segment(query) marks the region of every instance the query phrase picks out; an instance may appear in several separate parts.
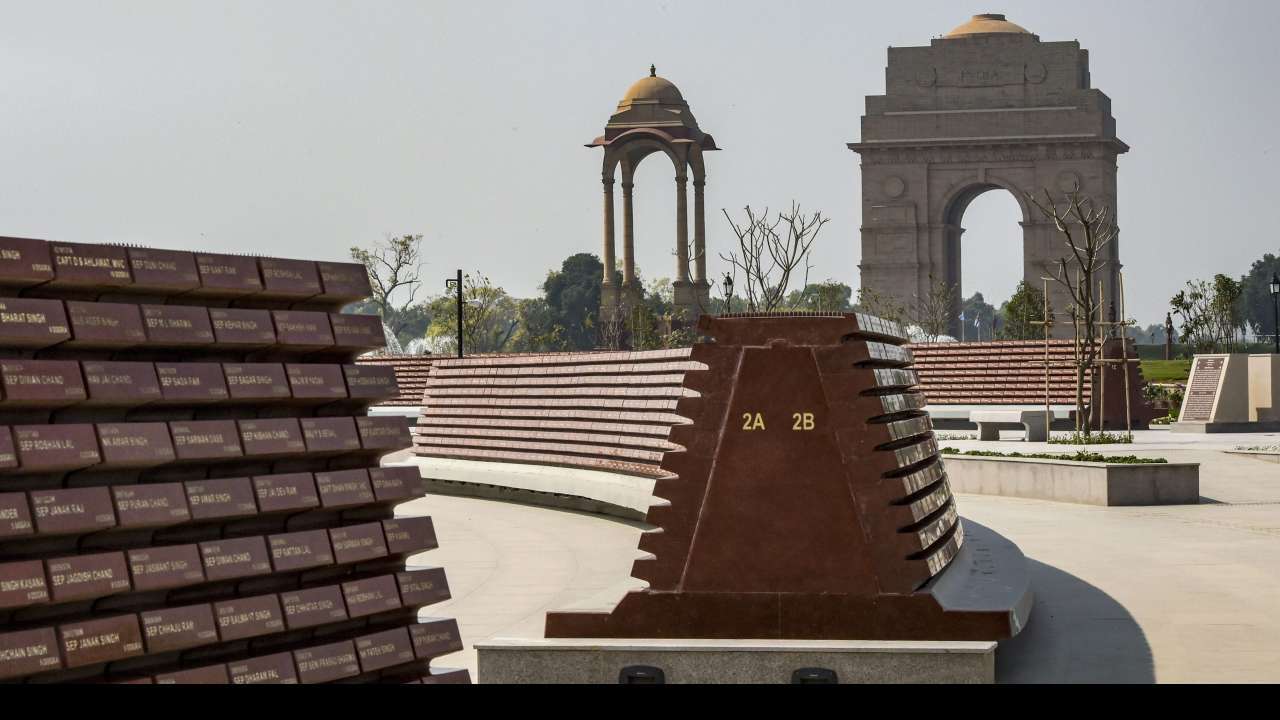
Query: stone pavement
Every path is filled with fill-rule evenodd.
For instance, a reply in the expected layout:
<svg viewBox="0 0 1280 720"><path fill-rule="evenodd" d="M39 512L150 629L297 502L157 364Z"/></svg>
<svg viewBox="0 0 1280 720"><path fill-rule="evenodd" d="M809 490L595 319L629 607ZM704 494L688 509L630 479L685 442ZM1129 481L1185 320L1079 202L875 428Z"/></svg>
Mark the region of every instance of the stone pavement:
<svg viewBox="0 0 1280 720"><path fill-rule="evenodd" d="M1235 438L1193 436L1199 443L1160 430L1140 434L1138 444L1093 448L1109 454L1135 454L1202 463L1201 506L1149 508L1104 508L985 496L959 496L960 512L1014 540L1032 562L1037 604L1026 632L1002 646L997 658L997 678L1004 682L1280 682L1280 517L1280 466L1265 459L1220 452L1240 444L1275 445L1277 437L1248 436L1242 444ZM642 525L593 515L467 498L432 496L401 507L398 514L431 514L442 546L412 561L446 566L454 599L429 609L432 614L457 617L468 650L436 661L436 667L467 667L476 672L472 643L491 637L541 637L545 611L581 603L596 605L615 599L636 582L627 577ZM964 448L1067 452L1075 448L1013 442L985 443L946 442Z"/></svg>

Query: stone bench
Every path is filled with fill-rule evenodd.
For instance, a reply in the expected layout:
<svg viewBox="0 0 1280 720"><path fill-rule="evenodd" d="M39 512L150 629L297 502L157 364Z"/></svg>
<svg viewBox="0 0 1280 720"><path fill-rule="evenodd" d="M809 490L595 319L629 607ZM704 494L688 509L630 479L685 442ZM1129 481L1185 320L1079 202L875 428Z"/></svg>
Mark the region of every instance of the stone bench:
<svg viewBox="0 0 1280 720"><path fill-rule="evenodd" d="M1052 411L1038 410L981 410L969 412L969 420L977 425L980 441L998 441L1000 429L1025 430L1027 442L1047 442L1048 438L1046 419L1051 422L1054 418Z"/></svg>

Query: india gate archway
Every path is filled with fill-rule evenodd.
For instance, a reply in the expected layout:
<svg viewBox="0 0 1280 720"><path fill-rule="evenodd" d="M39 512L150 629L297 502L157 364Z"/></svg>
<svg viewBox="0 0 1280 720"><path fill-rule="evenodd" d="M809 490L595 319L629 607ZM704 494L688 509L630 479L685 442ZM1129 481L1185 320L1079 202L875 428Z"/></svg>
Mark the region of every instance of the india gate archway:
<svg viewBox="0 0 1280 720"><path fill-rule="evenodd" d="M705 225L704 195L706 175L703 153L718 150L711 135L701 131L683 96L673 83L656 75L656 68L650 66L650 75L636 82L629 88L606 125L605 134L586 146L605 149L602 174L604 201L603 279L600 318L612 322L640 303L643 292L635 277L633 192L635 172L641 161L654 153L664 153L674 165L676 194L674 306L693 322L709 304L710 286L706 278ZM623 239L621 288L615 282L616 259L615 238L614 186L619 170L621 174L623 206L622 231ZM687 187L691 171L694 190L693 247L690 255Z"/></svg>
<svg viewBox="0 0 1280 720"><path fill-rule="evenodd" d="M926 296L932 282L945 282L961 291L961 220L965 209L978 196L991 190L1007 190L1019 201L1023 240L1021 278L1040 289L1051 265L1068 252L1061 236L1023 196L1026 191L1042 196L1046 188L1059 200L1078 183L1083 194L1110 208L1115 219L1117 157L1130 149L1117 138L1108 96L1091 86L1088 52L1077 41L1047 42L996 14L979 15L925 47L889 48L885 95L867 97L861 141L848 146L861 156L863 224L861 286L913 308L916 298ZM1119 264L1118 237L1109 245L1102 279L1107 299L1115 298ZM1050 282L1050 301L1059 320L1066 320L1067 293ZM1060 321L1054 335L1071 337L1071 327Z"/></svg>

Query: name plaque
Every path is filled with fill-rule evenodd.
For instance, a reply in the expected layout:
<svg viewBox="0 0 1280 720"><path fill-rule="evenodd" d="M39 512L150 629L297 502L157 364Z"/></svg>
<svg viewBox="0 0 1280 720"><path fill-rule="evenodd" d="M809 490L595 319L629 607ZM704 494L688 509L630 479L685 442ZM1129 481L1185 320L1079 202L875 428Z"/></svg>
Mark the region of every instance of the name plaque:
<svg viewBox="0 0 1280 720"><path fill-rule="evenodd" d="M40 629L0 634L0 679L14 678L62 668L62 663L59 653L57 636L53 628L40 628Z"/></svg>
<svg viewBox="0 0 1280 720"><path fill-rule="evenodd" d="M258 509L255 499L255 490L249 477L191 481L185 483L188 503L194 520L213 520L240 517L258 514Z"/></svg>
<svg viewBox="0 0 1280 720"><path fill-rule="evenodd" d="M82 402L87 399L87 392L81 373L80 363L73 361L35 360L0 360L0 375L4 388L5 406L11 408L35 407L48 408L64 407Z"/></svg>
<svg viewBox="0 0 1280 720"><path fill-rule="evenodd" d="M210 308L208 312L213 329L216 344L226 346L261 347L276 344L275 331L270 312L266 310Z"/></svg>
<svg viewBox="0 0 1280 720"><path fill-rule="evenodd" d="M47 603L49 599L49 590L45 575L44 564L38 560L32 560L0 564L0 610L25 607Z"/></svg>
<svg viewBox="0 0 1280 720"><path fill-rule="evenodd" d="M140 616L147 652L152 654L176 651L198 646L217 643L219 639L211 606L206 604L176 608L166 608L142 612Z"/></svg>
<svg viewBox="0 0 1280 720"><path fill-rule="evenodd" d="M262 513L267 513L304 510L319 507L320 503L317 490L311 473L291 473L254 477L253 481L258 507Z"/></svg>
<svg viewBox="0 0 1280 720"><path fill-rule="evenodd" d="M362 447L366 450L391 451L406 449L412 445L411 437L403 419L396 417L376 417L362 416L356 418L356 424Z"/></svg>
<svg viewBox="0 0 1280 720"><path fill-rule="evenodd" d="M177 458L166 423L112 423L95 425L101 450L103 468L148 468L172 462Z"/></svg>
<svg viewBox="0 0 1280 720"><path fill-rule="evenodd" d="M324 293L314 300L342 305L358 302L367 298L373 294L368 272L364 265L356 263L316 262Z"/></svg>
<svg viewBox="0 0 1280 720"><path fill-rule="evenodd" d="M301 683L306 684L324 683L361 674L353 642L347 640L336 643L293 651L293 655Z"/></svg>
<svg viewBox="0 0 1280 720"><path fill-rule="evenodd" d="M45 283L54 279L51 256L49 250L48 243L42 240L22 238L0 237L0 287L25 288Z"/></svg>
<svg viewBox="0 0 1280 720"><path fill-rule="evenodd" d="M113 528L117 525L113 509L109 490L105 487L33 491L29 493L37 530L40 535L78 534Z"/></svg>
<svg viewBox="0 0 1280 720"><path fill-rule="evenodd" d="M291 398L289 384L282 365L277 363L239 363L222 365L222 368L231 399L239 401L265 401Z"/></svg>
<svg viewBox="0 0 1280 720"><path fill-rule="evenodd" d="M422 481L418 467L384 467L368 469L371 484L374 490L377 501L381 503L396 502L411 499L421 494L416 488Z"/></svg>
<svg viewBox="0 0 1280 720"><path fill-rule="evenodd" d="M385 535L389 552L394 555L409 554L437 548L438 546L431 517L414 517L382 521L383 530Z"/></svg>
<svg viewBox="0 0 1280 720"><path fill-rule="evenodd" d="M295 630L348 619L343 596L340 587L335 585L306 590L281 593L280 598L289 630Z"/></svg>
<svg viewBox="0 0 1280 720"><path fill-rule="evenodd" d="M320 364L286 364L285 368L293 398L300 400L321 400L328 401L346 399L347 395L345 380L340 366Z"/></svg>
<svg viewBox="0 0 1280 720"><path fill-rule="evenodd" d="M130 285L132 281L125 247L98 244L64 243L50 243L50 253L53 263L55 278L47 287L104 288L117 288Z"/></svg>
<svg viewBox="0 0 1280 720"><path fill-rule="evenodd" d="M349 616L353 619L398 609L402 607L397 585L394 576L388 575L342 583L342 590Z"/></svg>
<svg viewBox="0 0 1280 720"><path fill-rule="evenodd" d="M330 324L332 329L335 347L346 349L368 350L385 348L387 344L381 317L374 315L340 314L330 314Z"/></svg>
<svg viewBox="0 0 1280 720"><path fill-rule="evenodd" d="M251 257L216 254L196 253L197 270L200 278L200 288L192 293L203 296L234 298L257 293L263 289L256 259Z"/></svg>
<svg viewBox="0 0 1280 720"><path fill-rule="evenodd" d="M214 608L221 640L225 642L281 632L285 629L280 606L277 596L273 594L249 598L238 598L214 604Z"/></svg>
<svg viewBox="0 0 1280 720"><path fill-rule="evenodd" d="M0 345L11 349L32 350L44 349L71 339L70 328L63 303L57 300L14 298L0 298Z"/></svg>
<svg viewBox="0 0 1280 720"><path fill-rule="evenodd" d="M322 292L319 275L314 262L299 260L268 258L258 258L264 286L263 297L305 300L317 296Z"/></svg>
<svg viewBox="0 0 1280 720"><path fill-rule="evenodd" d="M272 562L276 572L288 572L333 564L334 559L331 549L327 532L323 529L269 536L268 541L272 556Z"/></svg>
<svg viewBox="0 0 1280 720"><path fill-rule="evenodd" d="M34 533L34 526L30 512L26 494L19 492L13 493L0 493L0 538L8 538L29 536ZM322 490L321 495L323 500L324 494ZM365 482L367 487L367 475Z"/></svg>
<svg viewBox="0 0 1280 720"><path fill-rule="evenodd" d="M202 307L197 307L170 305L142 305L141 310L149 344L173 347L192 347L210 345L215 341L208 310Z"/></svg>
<svg viewBox="0 0 1280 720"><path fill-rule="evenodd" d="M398 385L393 367L384 365L345 365L341 367L345 376L349 396L353 399L370 400L380 400L396 397L399 393Z"/></svg>
<svg viewBox="0 0 1280 720"><path fill-rule="evenodd" d="M214 685L230 683L226 664L216 665L163 674L155 676L155 684L162 685L210 684Z"/></svg>
<svg viewBox="0 0 1280 720"><path fill-rule="evenodd" d="M451 595L443 568L427 568L418 570L399 572L396 576L403 604L407 607L424 606L450 599Z"/></svg>
<svg viewBox="0 0 1280 720"><path fill-rule="evenodd" d="M142 636L136 615L124 615L116 617L86 621L59 626L58 631L66 667L73 668L115 661L144 654Z"/></svg>
<svg viewBox="0 0 1280 720"><path fill-rule="evenodd" d="M166 483L162 484L130 485L114 486L112 490L120 527L128 529L166 527L188 522L192 519L187 503L183 485L179 483Z"/></svg>
<svg viewBox="0 0 1280 720"><path fill-rule="evenodd" d="M50 425L16 426L12 428L17 457L23 472L58 472L76 470L98 464L101 460L93 424L69 424L65 425Z"/></svg>
<svg viewBox="0 0 1280 720"><path fill-rule="evenodd" d="M278 343L282 345L309 348L332 347L334 342L329 322L329 317L326 313L303 311L281 311L277 310L272 312Z"/></svg>
<svg viewBox="0 0 1280 720"><path fill-rule="evenodd" d="M95 348L128 348L144 343L147 338L138 306L126 304L66 301L66 308L72 335L66 347Z"/></svg>
<svg viewBox="0 0 1280 720"><path fill-rule="evenodd" d="M383 528L380 523L373 523L329 529L329 533L336 563L341 564L355 563L387 556L388 550Z"/></svg>
<svg viewBox="0 0 1280 720"><path fill-rule="evenodd" d="M169 293L180 293L194 290L200 287L200 279L194 254L189 252L143 248L126 248L129 264L135 285L140 289L148 291L157 290Z"/></svg>
<svg viewBox="0 0 1280 720"><path fill-rule="evenodd" d="M298 422L295 418L237 421L241 441L245 456L252 457L274 456L305 452L306 448Z"/></svg>
<svg viewBox="0 0 1280 720"><path fill-rule="evenodd" d="M1218 394L1218 390L1226 364L1226 357L1197 357L1189 385L1187 388L1181 420L1185 422L1210 422Z"/></svg>
<svg viewBox="0 0 1280 720"><path fill-rule="evenodd" d="M153 364L141 362L114 362L86 361L82 366L88 398L85 404L95 406L134 407L162 399L162 394Z"/></svg>
<svg viewBox="0 0 1280 720"><path fill-rule="evenodd" d="M74 556L48 560L46 564L53 601L58 603L103 597L129 591L131 586L124 554L119 552Z"/></svg>
<svg viewBox="0 0 1280 720"><path fill-rule="evenodd" d="M168 423L175 451L179 460L184 461L215 460L235 458L242 456L239 431L235 421L228 420L177 422Z"/></svg>
<svg viewBox="0 0 1280 720"><path fill-rule="evenodd" d="M409 626L411 640L416 657L420 660L429 660L453 652L463 650L459 629L455 619L441 619L422 622Z"/></svg>
<svg viewBox="0 0 1280 720"><path fill-rule="evenodd" d="M273 655L253 658L246 660L227 664L228 672L232 684L297 684L298 682L291 653L286 652Z"/></svg>
<svg viewBox="0 0 1280 720"><path fill-rule="evenodd" d="M353 418L349 417L333 417L331 418L303 418L299 420L308 453L321 453L344 452L362 449Z"/></svg>
<svg viewBox="0 0 1280 720"><path fill-rule="evenodd" d="M202 583L205 579L198 545L186 545L135 549L128 552L128 563L135 589L140 592L168 589Z"/></svg>
<svg viewBox="0 0 1280 720"><path fill-rule="evenodd" d="M221 366L216 363L155 363L156 372L161 388L164 402L172 404L204 404L223 401L229 399L229 393Z"/></svg>
<svg viewBox="0 0 1280 720"><path fill-rule="evenodd" d="M366 469L357 469L356 470L321 472L314 476L322 507L329 509L337 509L358 506L377 502ZM4 496L0 496L1 503Z"/></svg>
<svg viewBox="0 0 1280 720"><path fill-rule="evenodd" d="M270 557L264 540L261 536L244 538L210 541L199 544L201 558L203 563L206 579L211 582L268 574L272 571Z"/></svg>
<svg viewBox="0 0 1280 720"><path fill-rule="evenodd" d="M415 661L412 644L406 628L402 627L356 638L356 646L363 672L371 672Z"/></svg>

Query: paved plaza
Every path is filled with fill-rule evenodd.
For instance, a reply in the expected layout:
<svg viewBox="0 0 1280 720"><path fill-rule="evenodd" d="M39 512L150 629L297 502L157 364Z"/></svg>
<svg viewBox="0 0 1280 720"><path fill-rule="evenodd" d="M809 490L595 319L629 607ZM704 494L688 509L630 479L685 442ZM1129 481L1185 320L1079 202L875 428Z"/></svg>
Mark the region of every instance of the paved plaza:
<svg viewBox="0 0 1280 720"><path fill-rule="evenodd" d="M1280 466L1272 458L1227 454L1237 446L1280 444L1280 436L1190 436L1155 430L1137 433L1137 444L1093 448L1111 454L1133 454L1202 463L1201 506L1108 508L976 495L959 496L961 514L994 529L1019 545L1031 562L1036 604L1028 629L1002 646L997 658L997 679L1002 682L1280 682L1280 584ZM474 643L497 637L541 637L546 611L577 604L599 607L637 583L627 577L643 524L566 511L457 497L430 496L399 508L399 514L429 513L435 520L441 548L416 559L447 568L454 599L431 608L430 614L457 617L467 650L438 660L436 667L467 667L476 674ZM1061 453L1069 448L1018 442L950 441L954 447Z"/></svg>

